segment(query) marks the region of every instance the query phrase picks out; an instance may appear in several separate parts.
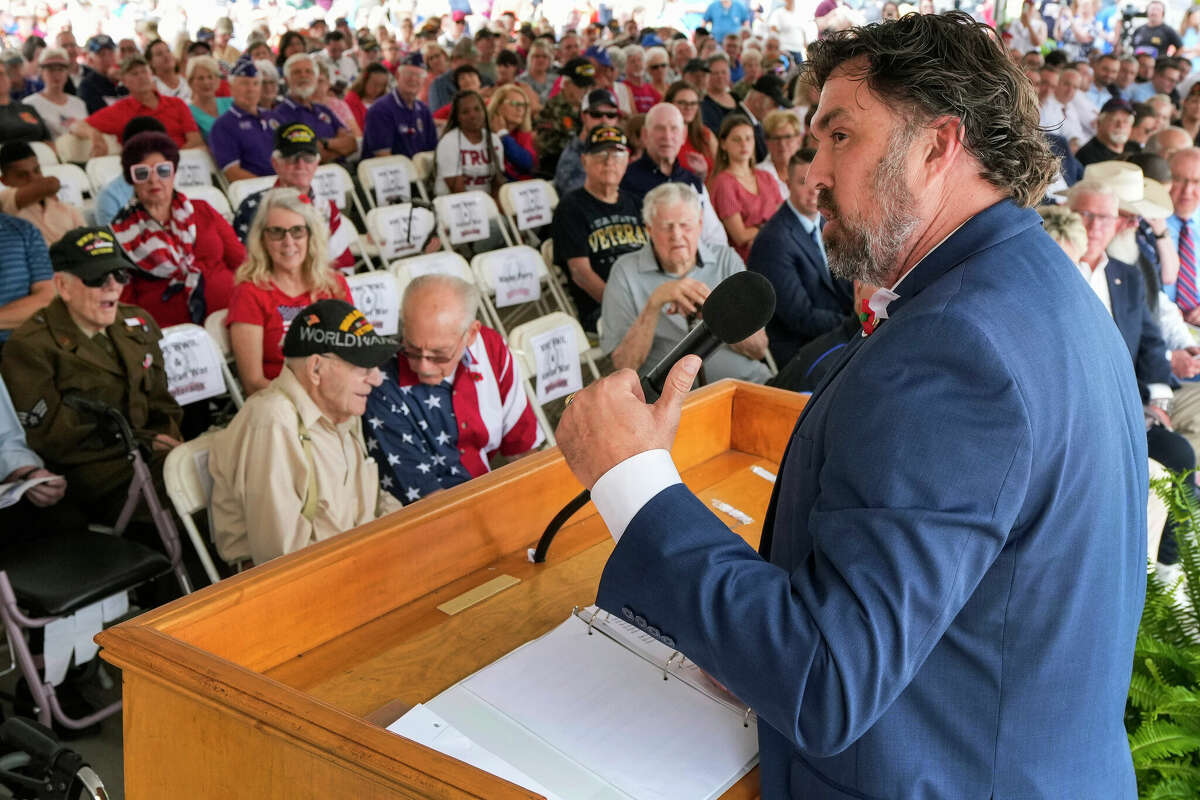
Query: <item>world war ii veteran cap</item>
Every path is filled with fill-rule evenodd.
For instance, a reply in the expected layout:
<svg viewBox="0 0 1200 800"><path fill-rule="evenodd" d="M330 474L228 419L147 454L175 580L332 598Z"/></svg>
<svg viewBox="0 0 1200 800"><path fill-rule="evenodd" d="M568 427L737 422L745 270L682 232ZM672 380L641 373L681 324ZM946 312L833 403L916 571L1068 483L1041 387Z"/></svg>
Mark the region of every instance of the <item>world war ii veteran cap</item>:
<svg viewBox="0 0 1200 800"><path fill-rule="evenodd" d="M135 268L109 228L105 227L80 227L69 231L50 247L49 253L54 270L72 274L86 281L102 278L110 272Z"/></svg>
<svg viewBox="0 0 1200 800"><path fill-rule="evenodd" d="M304 308L293 321L284 340L282 353L285 358L333 354L354 365L366 368L379 367L399 350L400 344L394 337L380 336L361 312L345 301L334 299L319 300Z"/></svg>
<svg viewBox="0 0 1200 800"><path fill-rule="evenodd" d="M285 159L303 153L319 154L318 140L316 134L312 128L306 124L296 122L277 128L275 135L275 148Z"/></svg>
<svg viewBox="0 0 1200 800"><path fill-rule="evenodd" d="M620 128L613 126L598 126L588 135L584 153L590 154L606 150L616 150L622 152L628 152L628 139Z"/></svg>

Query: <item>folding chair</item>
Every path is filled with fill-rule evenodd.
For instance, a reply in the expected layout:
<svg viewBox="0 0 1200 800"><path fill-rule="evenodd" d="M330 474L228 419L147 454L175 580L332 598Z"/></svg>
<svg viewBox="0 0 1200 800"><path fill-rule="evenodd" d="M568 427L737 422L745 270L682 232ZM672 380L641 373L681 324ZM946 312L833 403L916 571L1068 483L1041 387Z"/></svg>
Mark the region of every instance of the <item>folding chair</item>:
<svg viewBox="0 0 1200 800"><path fill-rule="evenodd" d="M39 165L44 168L51 165L55 165L61 163L57 154L51 146L43 142L34 141L29 143L37 158Z"/></svg>
<svg viewBox="0 0 1200 800"><path fill-rule="evenodd" d="M412 199L412 185L416 184L420 198L428 203L429 199L424 184L418 177L415 167L410 159L402 154L362 159L356 167L358 181L366 194L368 204L372 209L407 202Z"/></svg>
<svg viewBox="0 0 1200 800"><path fill-rule="evenodd" d="M459 278L469 283L475 283L475 276L466 260L456 253L447 251L440 251L433 253L420 255L392 262L388 267L388 271L396 278L398 296L402 299L409 283L417 277L429 274L444 274ZM480 303L478 314L482 322L490 327L496 328L496 323L485 303Z"/></svg>
<svg viewBox="0 0 1200 800"><path fill-rule="evenodd" d="M181 187L181 191L190 198L203 200L207 202L229 222L233 223L234 215L228 199L221 190L211 184L205 185L189 186Z"/></svg>
<svg viewBox="0 0 1200 800"><path fill-rule="evenodd" d="M166 491L202 565L210 581L214 584L221 580L204 538L197 526L194 517L196 513L208 509L212 490L212 480L208 470L208 456L215 434L210 432L175 447L168 455L164 463L163 474Z"/></svg>
<svg viewBox="0 0 1200 800"><path fill-rule="evenodd" d="M410 202L373 208L366 215L366 226L368 234L377 247L382 261L388 263L397 259L421 254L430 237L436 230L437 222L433 211Z"/></svg>
<svg viewBox="0 0 1200 800"><path fill-rule="evenodd" d="M204 328L218 348L222 356L227 362L233 358L231 340L226 323L228 309L221 309L210 314L205 318Z"/></svg>
<svg viewBox="0 0 1200 800"><path fill-rule="evenodd" d="M498 233L505 247L517 244L493 199L488 193L476 190L437 196L433 200L438 226L438 232L443 249L468 248L463 251L469 258L478 246L488 247L489 240L494 241L493 233Z"/></svg>
<svg viewBox="0 0 1200 800"><path fill-rule="evenodd" d="M92 143L91 138L82 138L69 133L65 133L54 140L54 148L58 155L58 160L63 163L85 164L91 157ZM103 138L106 148L105 155L119 155L122 150L116 136L104 133Z"/></svg>
<svg viewBox="0 0 1200 800"><path fill-rule="evenodd" d="M417 181L422 188L421 195L427 199L429 198L429 194L433 179L435 164L435 154L432 150L414 155L412 161Z"/></svg>
<svg viewBox="0 0 1200 800"><path fill-rule="evenodd" d="M357 211L359 219L365 221L367 216L355 190L353 181L345 168L338 164L329 163L318 167L313 179L312 190L318 202L318 207L323 207L323 201L328 200L333 201L340 211L343 224L348 224L353 227L356 237L350 248L352 254L363 262L369 270L374 269L375 265L372 255L379 256L378 248L364 235L358 229L352 218L345 212L349 203Z"/></svg>
<svg viewBox="0 0 1200 800"><path fill-rule="evenodd" d="M181 190L194 186L213 186L213 179L220 174L207 149L189 148L180 151L180 162L176 170L175 181L175 186Z"/></svg>
<svg viewBox="0 0 1200 800"><path fill-rule="evenodd" d="M504 320L511 326L532 314L540 316L555 310L570 314L570 307L562 300L539 252L526 245L518 245L476 255L470 263L484 303L495 320L499 331L507 337Z"/></svg>
<svg viewBox="0 0 1200 800"><path fill-rule="evenodd" d="M87 159L84 168L94 190L98 193L113 180L122 176L121 160L119 155L106 155Z"/></svg>
<svg viewBox="0 0 1200 800"><path fill-rule="evenodd" d="M515 238L533 246L539 246L538 237L532 232L536 229L551 224L559 199L553 184L543 179L533 179L506 183L499 188L499 206Z"/></svg>
<svg viewBox="0 0 1200 800"><path fill-rule="evenodd" d="M85 213L85 216L89 215L96 191L84 170L74 164L55 164L43 165L41 170L44 176L57 178L60 183L60 189L58 193L58 199L65 204L75 206Z"/></svg>
<svg viewBox="0 0 1200 800"><path fill-rule="evenodd" d="M540 400L534 386L539 374L534 342L539 336L559 330L565 331L572 341L570 351L580 364L586 363L594 381L600 379L599 371L590 353L590 344L582 327L577 319L563 312L553 312L515 327L507 337L510 348L520 361L524 388L534 411L545 431L548 444L553 447L556 443L552 429L544 412L544 405L559 399L572 391L572 387L564 383L562 387L543 389L543 396Z"/></svg>
<svg viewBox="0 0 1200 800"><path fill-rule="evenodd" d="M393 273L386 271L371 271L346 277L351 293L353 305L359 309L380 335L390 336L398 333L401 296L397 288L398 283Z"/></svg>
<svg viewBox="0 0 1200 800"><path fill-rule="evenodd" d="M246 198L253 194L272 188L277 180L277 176L271 175L237 180L229 183L225 190L230 206L236 211L242 204Z"/></svg>
<svg viewBox="0 0 1200 800"><path fill-rule="evenodd" d="M229 367L220 345L203 326L188 323L164 327L159 345L163 355L167 376L169 392L181 406L228 394L236 407L240 409L244 403L244 396Z"/></svg>

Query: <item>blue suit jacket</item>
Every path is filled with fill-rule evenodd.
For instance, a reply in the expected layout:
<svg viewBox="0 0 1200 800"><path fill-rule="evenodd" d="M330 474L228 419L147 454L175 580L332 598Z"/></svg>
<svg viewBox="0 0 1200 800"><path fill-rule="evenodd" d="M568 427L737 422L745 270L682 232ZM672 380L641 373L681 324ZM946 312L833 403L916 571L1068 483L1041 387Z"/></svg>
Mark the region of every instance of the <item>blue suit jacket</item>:
<svg viewBox="0 0 1200 800"><path fill-rule="evenodd" d="M637 512L607 563L597 595L600 606L642 622L726 685L758 712L763 798L949 798L1135 798L1135 781L1122 718L1145 586L1147 466L1145 429L1131 362L1111 320L1075 268L1042 230L1038 214L1004 201L972 218L908 274L876 333L853 340L807 404L786 452L764 528L761 557L680 484L663 490Z"/></svg>
<svg viewBox="0 0 1200 800"><path fill-rule="evenodd" d="M852 312L853 286L849 281L833 278L830 274L821 251L802 225L786 199L775 214L762 226L750 250L746 268L763 274L772 283L776 294L776 310L767 327L770 349L781 370L801 346L836 327Z"/></svg>
<svg viewBox="0 0 1200 800"><path fill-rule="evenodd" d="M1105 270L1112 308L1112 316L1133 360L1135 373L1143 393L1143 400L1148 399L1147 383L1178 385L1172 375L1159 325L1146 300L1145 281L1140 271L1127 263L1110 259Z"/></svg>

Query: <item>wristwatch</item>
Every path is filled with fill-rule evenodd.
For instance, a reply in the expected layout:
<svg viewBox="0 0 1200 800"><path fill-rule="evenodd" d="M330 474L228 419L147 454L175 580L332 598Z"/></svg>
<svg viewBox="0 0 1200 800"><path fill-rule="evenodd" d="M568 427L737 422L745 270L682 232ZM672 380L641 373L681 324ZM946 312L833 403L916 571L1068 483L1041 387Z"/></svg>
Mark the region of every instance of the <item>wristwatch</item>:
<svg viewBox="0 0 1200 800"><path fill-rule="evenodd" d="M1168 238L1170 234L1169 229L1155 235L1155 239L1160 240Z"/></svg>

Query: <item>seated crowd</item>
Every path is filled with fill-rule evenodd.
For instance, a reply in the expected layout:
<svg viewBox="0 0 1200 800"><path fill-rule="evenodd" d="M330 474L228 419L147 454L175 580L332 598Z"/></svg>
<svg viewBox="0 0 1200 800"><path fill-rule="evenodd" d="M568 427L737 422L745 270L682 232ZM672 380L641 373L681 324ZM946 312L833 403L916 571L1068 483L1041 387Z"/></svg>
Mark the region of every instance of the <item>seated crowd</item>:
<svg viewBox="0 0 1200 800"><path fill-rule="evenodd" d="M860 327L873 325L877 287L853 284L829 272L822 235L822 188L806 182L818 142L807 128L817 98L799 76L798 47L781 47L779 31L749 25L718 40L708 30L590 25L583 32L524 23L505 13L469 32L458 17L352 31L343 19L330 29L323 18L277 37L256 27L232 46L230 18L174 50L149 26L139 27L140 45L96 33L80 49L69 28L28 51L21 88L0 68L0 427L25 432L20 457L2 462L3 482L35 474L62 476L3 514L52 519L116 517L130 479L130 464L95 421L61 401L79 390L119 408L145 446L158 484L166 452L208 425L185 414L169 392L159 341L164 328L223 314L235 371L248 400L210 446L211 528L217 552L230 569L263 563L488 472L497 458L519 458L547 439L505 336L482 322L480 289L449 274L422 275L408 283L401 300L400 337L380 336L354 304L348 279L361 265L363 218L316 190L319 166L397 155L429 160L431 195L479 191L497 199L506 183L541 178L558 196L551 222L529 233L531 244L552 241L552 262L581 323L616 369L652 367L695 324L712 289L735 271L756 270L773 284L778 304L768 325L743 341L719 348L705 363L703 380L733 378L811 391ZM1200 216L1200 83L1179 45L1160 42L1153 57L1119 58L1083 38L1042 55L1046 24L1027 5L1005 36L1027 75L1063 170L1045 210L1047 227L1077 263L1129 346L1145 405L1150 455L1173 469L1192 468L1200 436L1200 358L1193 326L1200 324L1195 242ZM120 170L83 209L69 202L59 177L45 175L37 142L54 148L63 163L119 154ZM259 180L231 209L232 217L176 185L185 153L193 148L211 154L218 183ZM821 31L840 24L832 12L814 22ZM434 235L425 250L455 250Z"/></svg>

